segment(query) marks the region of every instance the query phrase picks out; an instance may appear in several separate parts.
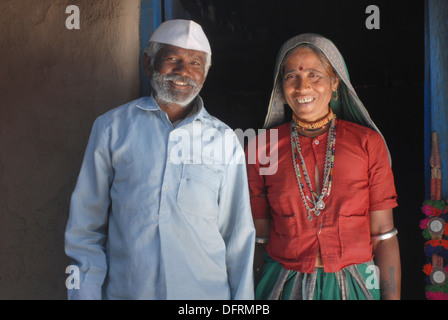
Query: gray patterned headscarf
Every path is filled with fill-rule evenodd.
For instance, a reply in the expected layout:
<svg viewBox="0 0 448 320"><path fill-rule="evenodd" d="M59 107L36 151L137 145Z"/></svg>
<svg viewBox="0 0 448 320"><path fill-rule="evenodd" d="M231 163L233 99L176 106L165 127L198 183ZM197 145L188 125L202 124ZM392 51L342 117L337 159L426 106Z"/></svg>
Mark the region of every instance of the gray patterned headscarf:
<svg viewBox="0 0 448 320"><path fill-rule="evenodd" d="M309 44L314 46L321 50L326 57L341 80L338 87L338 101L331 100L330 105L331 108L338 118L357 123L370 128L381 134L371 118L367 110L357 95L350 81L346 66L342 56L334 44L329 40L324 37L317 34L308 33L296 36L285 42L280 49L277 59L275 69L274 85L269 104L268 111L265 121L264 128L268 129L282 124L290 120L285 118L285 108L289 108L285 102L282 89L281 68L284 59L288 52L289 52L301 44Z"/></svg>

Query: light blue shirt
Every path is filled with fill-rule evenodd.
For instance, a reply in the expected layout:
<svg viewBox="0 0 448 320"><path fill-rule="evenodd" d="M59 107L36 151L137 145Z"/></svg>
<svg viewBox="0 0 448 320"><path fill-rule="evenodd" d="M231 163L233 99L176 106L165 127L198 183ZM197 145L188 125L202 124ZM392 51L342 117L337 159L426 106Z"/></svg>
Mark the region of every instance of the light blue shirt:
<svg viewBox="0 0 448 320"><path fill-rule="evenodd" d="M174 127L152 97L144 97L107 112L95 121L75 189L72 195L69 219L65 235L66 254L73 259L73 264L79 268L79 289L68 289L68 299L253 299L253 258L255 234L251 213L244 153L233 131L222 122L208 114L200 97L196 99L198 111Z"/></svg>

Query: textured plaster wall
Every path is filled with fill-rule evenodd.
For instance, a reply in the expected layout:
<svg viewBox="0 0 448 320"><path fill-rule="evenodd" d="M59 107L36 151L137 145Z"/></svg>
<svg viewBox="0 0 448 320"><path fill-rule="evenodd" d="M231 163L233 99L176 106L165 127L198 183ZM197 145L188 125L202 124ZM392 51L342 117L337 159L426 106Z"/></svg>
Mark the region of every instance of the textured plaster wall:
<svg viewBox="0 0 448 320"><path fill-rule="evenodd" d="M41 0L37 1L17 0L0 0L0 220L0 299L65 299L65 269L70 262L63 251L64 231L67 220L70 196L75 184L91 127L95 118L107 110L138 97L139 29L140 0ZM65 11L68 5L77 5L80 10L80 30L68 30L64 24L69 15Z"/></svg>

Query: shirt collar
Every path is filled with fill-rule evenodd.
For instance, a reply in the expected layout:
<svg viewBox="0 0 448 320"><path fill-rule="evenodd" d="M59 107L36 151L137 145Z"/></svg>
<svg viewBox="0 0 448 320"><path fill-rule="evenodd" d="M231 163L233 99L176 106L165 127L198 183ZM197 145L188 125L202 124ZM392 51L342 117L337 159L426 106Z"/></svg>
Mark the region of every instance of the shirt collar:
<svg viewBox="0 0 448 320"><path fill-rule="evenodd" d="M155 101L152 96L148 97L142 97L135 106L143 110L152 111L156 111L161 110L160 108Z"/></svg>
<svg viewBox="0 0 448 320"><path fill-rule="evenodd" d="M204 106L203 99L198 95L195 99L195 103L197 107L197 111L194 114L186 118L190 121L199 120L203 122L209 123L214 119L206 110ZM143 97L136 105L139 109L150 111L159 111L164 112L160 108L157 103L154 99L152 95L149 97Z"/></svg>

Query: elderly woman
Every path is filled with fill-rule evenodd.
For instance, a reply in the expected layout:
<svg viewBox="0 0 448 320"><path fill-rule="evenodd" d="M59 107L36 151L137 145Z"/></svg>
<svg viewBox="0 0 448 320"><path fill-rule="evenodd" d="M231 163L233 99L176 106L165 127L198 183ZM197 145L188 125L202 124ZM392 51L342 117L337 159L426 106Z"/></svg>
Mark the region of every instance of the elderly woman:
<svg viewBox="0 0 448 320"><path fill-rule="evenodd" d="M302 34L289 40L281 47L276 64L274 85L265 125L268 130L261 136L249 143L247 151L256 150L257 154L256 161L251 161L248 153L248 171L252 211L257 234L257 255L263 254L263 259L256 258L255 265L256 270L262 270L256 291L256 299L399 299L401 275L398 241L394 226L392 209L397 206L394 182L387 145L352 86L342 56L330 40L315 34ZM271 155L269 169L261 155Z"/></svg>

